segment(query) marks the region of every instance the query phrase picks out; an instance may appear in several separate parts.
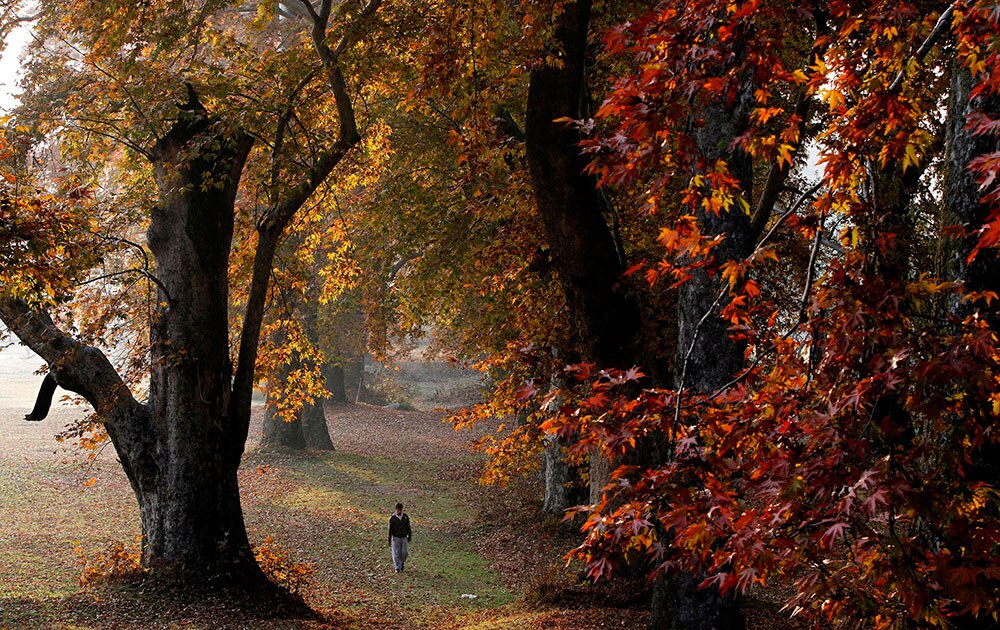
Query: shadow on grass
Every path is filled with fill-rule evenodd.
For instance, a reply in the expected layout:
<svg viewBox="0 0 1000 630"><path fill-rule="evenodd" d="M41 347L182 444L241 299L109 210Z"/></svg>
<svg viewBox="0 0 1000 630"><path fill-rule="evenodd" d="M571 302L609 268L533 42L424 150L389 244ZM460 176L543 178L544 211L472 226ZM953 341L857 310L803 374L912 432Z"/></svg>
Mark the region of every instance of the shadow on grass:
<svg viewBox="0 0 1000 630"><path fill-rule="evenodd" d="M0 628L157 628L181 625L185 627L223 629L256 627L279 628L343 628L348 627L334 617L321 615L304 604L301 599L272 593L266 596L238 588L217 589L211 591L174 584L164 584L148 579L114 580L105 585L61 597L22 597L0 598Z"/></svg>

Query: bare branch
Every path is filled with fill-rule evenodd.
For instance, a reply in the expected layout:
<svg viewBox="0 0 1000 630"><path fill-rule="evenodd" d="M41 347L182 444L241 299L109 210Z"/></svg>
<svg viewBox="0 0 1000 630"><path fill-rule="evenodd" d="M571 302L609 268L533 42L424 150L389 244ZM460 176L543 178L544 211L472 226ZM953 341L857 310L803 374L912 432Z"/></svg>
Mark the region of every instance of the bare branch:
<svg viewBox="0 0 1000 630"><path fill-rule="evenodd" d="M285 134L288 124L294 113L294 102L298 95L312 80L316 74L316 70L311 70L295 87L290 94L288 98L288 103L286 108L279 117L275 133L275 138L272 153L271 187L272 203L276 201L277 182L279 175L279 163L278 159L283 146Z"/></svg>
<svg viewBox="0 0 1000 630"><path fill-rule="evenodd" d="M320 20L320 17L317 13L310 0L299 0L299 4L304 7L308 16L315 22Z"/></svg>
<svg viewBox="0 0 1000 630"><path fill-rule="evenodd" d="M46 312L30 305L21 299L4 296L0 298L0 319L19 339L47 362L51 373L59 386L79 394L91 404L100 415L110 419L116 416L115 411L133 411L140 406L107 358L99 349L84 344L61 331Z"/></svg>
<svg viewBox="0 0 1000 630"><path fill-rule="evenodd" d="M696 345L703 324L715 310L727 292L727 288L723 283L723 288L697 324L689 347L685 354L678 386L674 412L674 425L678 424L682 407L683 391L689 362ZM784 212L766 234L762 237L748 258L752 257L758 253L785 220L800 209L807 199L811 198L824 184L820 181L803 194L791 208ZM752 372L767 352L760 352L753 363L732 380L724 385L708 396L706 400L712 400L730 387L736 384ZM812 280L812 274L818 246L823 229L818 229L817 238L814 244L810 260L810 268L805 287L803 291L802 300L807 300ZM801 323L802 313L801 304L798 320L782 337L787 338Z"/></svg>

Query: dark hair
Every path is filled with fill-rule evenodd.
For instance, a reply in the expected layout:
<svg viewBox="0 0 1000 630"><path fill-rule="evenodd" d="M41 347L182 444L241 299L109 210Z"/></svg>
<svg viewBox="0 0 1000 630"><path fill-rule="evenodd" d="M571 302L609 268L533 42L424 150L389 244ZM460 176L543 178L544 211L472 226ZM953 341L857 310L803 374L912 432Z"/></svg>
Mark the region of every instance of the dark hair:
<svg viewBox="0 0 1000 630"><path fill-rule="evenodd" d="M400 510L402 510L404 506L403 505L402 503L397 503L395 507L395 509Z"/></svg>

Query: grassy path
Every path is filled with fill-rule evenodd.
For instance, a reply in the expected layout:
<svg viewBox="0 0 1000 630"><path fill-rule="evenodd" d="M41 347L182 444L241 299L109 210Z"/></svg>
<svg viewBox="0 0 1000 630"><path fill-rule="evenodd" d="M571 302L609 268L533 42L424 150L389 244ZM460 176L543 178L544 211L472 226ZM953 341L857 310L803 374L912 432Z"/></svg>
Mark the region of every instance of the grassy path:
<svg viewBox="0 0 1000 630"><path fill-rule="evenodd" d="M93 462L54 441L54 436L78 410L62 408L43 423L25 423L22 410L0 410L6 436L0 461L0 628L304 628L477 629L639 627L635 611L572 609L523 610L520 594L507 589L479 549L521 546L524 537L501 524L477 521L477 458L469 449L470 435L455 433L439 413L400 411L362 405L329 409L330 432L337 450L330 453L273 452L256 447L260 429L258 416L240 475L243 503L251 542L283 550L293 561L312 564L313 573L306 601L327 618L324 622L277 621L248 618L225 601L196 604L174 594L120 589L86 590L77 583L82 568L80 554L104 550L113 542L133 542L138 534L138 510L129 487L110 447ZM405 502L415 530L406 572L393 573L386 539L387 519L396 501Z"/></svg>
<svg viewBox="0 0 1000 630"><path fill-rule="evenodd" d="M256 451L247 460L259 473L244 480L244 488L257 498L246 510L250 529L269 529L296 557L309 558L317 571L311 601L322 610L339 610L358 628L385 622L390 627L442 627L474 613L508 604L514 599L475 549L476 538L485 534L485 524L475 522L475 509L469 497L469 479L475 476L475 462L467 448L468 436L458 434L442 423L440 414L396 411L374 407L352 406L329 413L331 434L337 449L334 453L294 455ZM388 517L396 501L404 501L415 531L406 571L395 575L390 564L386 535ZM463 594L477 595L475 599L462 598Z"/></svg>
<svg viewBox="0 0 1000 630"><path fill-rule="evenodd" d="M642 612L581 607L528 610L519 593L508 590L481 550L492 549L492 557L505 556L504 575L522 585L541 564L523 568L545 555L557 556L529 510L517 529L503 514L490 523L478 521L477 458L469 449L471 436L442 423L442 414L353 405L327 410L335 452L292 453L259 449L260 420L257 416L239 478L250 541L285 553L292 561L313 566L306 601L326 617L322 622L259 620L224 599L196 603L180 595L133 588L81 589L81 555L106 550L111 543L133 543L140 532L136 502L110 447L93 461L54 440L54 436L79 410L62 408L41 424L23 422L23 410L0 411L7 438L0 459L0 629L41 628L88 629L121 628L413 628L495 630L526 628L641 628ZM415 530L406 572L393 573L386 535L389 514L397 501L405 503Z"/></svg>

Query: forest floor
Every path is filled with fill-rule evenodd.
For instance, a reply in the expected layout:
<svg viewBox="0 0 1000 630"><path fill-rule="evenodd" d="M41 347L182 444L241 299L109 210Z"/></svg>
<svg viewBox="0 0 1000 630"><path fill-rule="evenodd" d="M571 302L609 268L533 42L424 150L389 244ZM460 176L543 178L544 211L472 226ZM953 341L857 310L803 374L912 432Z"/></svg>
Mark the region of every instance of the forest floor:
<svg viewBox="0 0 1000 630"><path fill-rule="evenodd" d="M258 448L262 408L257 408L240 478L246 522L252 543L284 557L308 573L301 593L320 618L315 620L261 619L259 612L248 612L229 599L178 596L143 584L80 586L84 558L105 552L115 543L135 546L139 520L134 498L110 446L93 461L53 438L80 410L58 407L44 423L24 423L22 410L0 410L6 436L0 460L0 628L421 628L499 630L523 628L643 628L647 611L633 600L638 589L615 592L590 587L560 560L573 543L571 532L556 519L539 519L537 498L531 479L499 490L475 484L482 458L469 448L474 435L456 432L443 421L444 411L407 411L361 404L328 407L327 414L335 452L291 453ZM453 402L472 388L469 379L449 378L449 369L422 370L414 364L402 367L423 405ZM397 500L405 503L415 531L405 572L393 573L385 533L388 516ZM779 630L775 603L752 601L750 627Z"/></svg>

